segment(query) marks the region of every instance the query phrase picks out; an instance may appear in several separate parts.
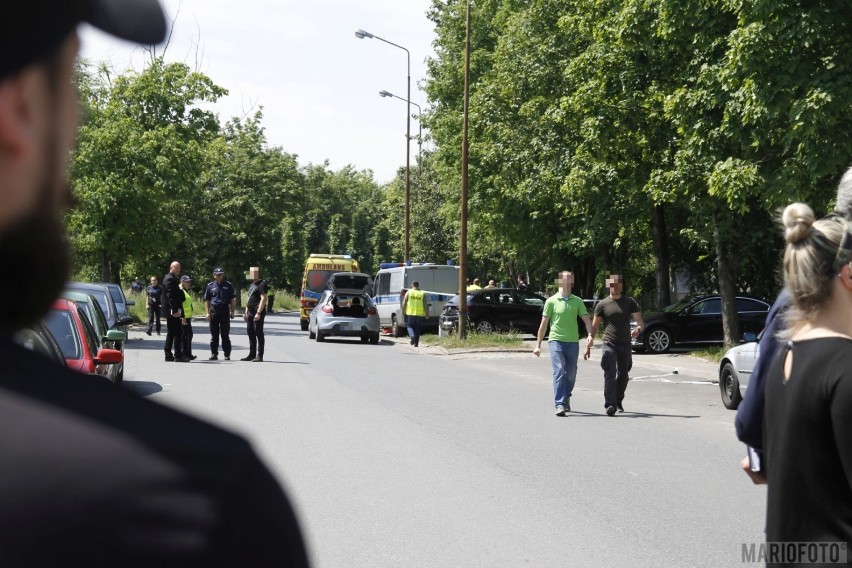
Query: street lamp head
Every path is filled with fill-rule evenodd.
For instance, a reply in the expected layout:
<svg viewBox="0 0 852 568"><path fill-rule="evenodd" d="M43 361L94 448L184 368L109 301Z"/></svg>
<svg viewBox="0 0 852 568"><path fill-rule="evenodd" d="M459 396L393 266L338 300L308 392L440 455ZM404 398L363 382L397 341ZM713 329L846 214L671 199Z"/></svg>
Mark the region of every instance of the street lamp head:
<svg viewBox="0 0 852 568"><path fill-rule="evenodd" d="M361 29L357 29L355 33L355 36L360 39L367 38L374 38L373 34L370 33Z"/></svg>
<svg viewBox="0 0 852 568"><path fill-rule="evenodd" d="M379 95L382 97L391 97L395 96L391 93L385 90L383 90L379 92Z"/></svg>

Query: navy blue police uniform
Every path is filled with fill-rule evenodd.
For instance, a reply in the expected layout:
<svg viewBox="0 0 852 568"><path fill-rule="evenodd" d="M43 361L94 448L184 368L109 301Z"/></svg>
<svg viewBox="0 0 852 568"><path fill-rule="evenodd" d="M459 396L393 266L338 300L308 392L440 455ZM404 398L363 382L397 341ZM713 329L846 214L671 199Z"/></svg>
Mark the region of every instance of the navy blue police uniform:
<svg viewBox="0 0 852 568"><path fill-rule="evenodd" d="M205 289L204 300L209 305L208 309L211 338L211 360L218 359L219 337L221 333L222 350L226 359L230 360L231 344L229 335L230 329L230 320L234 313L230 311L231 305L236 296L234 286L228 281L223 279L221 284L215 280L209 283ZM214 273L224 273L217 268Z"/></svg>
<svg viewBox="0 0 852 568"><path fill-rule="evenodd" d="M150 336L156 321L156 331L159 336L161 332L161 299L163 292L161 285L150 285L146 288L147 302L148 321L146 333Z"/></svg>

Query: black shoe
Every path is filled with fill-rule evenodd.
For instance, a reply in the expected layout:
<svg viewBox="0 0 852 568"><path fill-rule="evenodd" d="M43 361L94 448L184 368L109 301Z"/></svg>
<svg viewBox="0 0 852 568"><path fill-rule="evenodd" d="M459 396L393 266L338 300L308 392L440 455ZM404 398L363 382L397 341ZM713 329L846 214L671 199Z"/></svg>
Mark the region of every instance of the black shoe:
<svg viewBox="0 0 852 568"><path fill-rule="evenodd" d="M175 357L174 361L177 362L187 362L191 361L191 359L187 357L182 356L180 357Z"/></svg>
<svg viewBox="0 0 852 568"><path fill-rule="evenodd" d="M230 361L230 357L229 355L225 355L224 358L225 360Z"/></svg>
<svg viewBox="0 0 852 568"><path fill-rule="evenodd" d="M146 334L149 336L151 336L151 330L146 330Z"/></svg>
<svg viewBox="0 0 852 568"><path fill-rule="evenodd" d="M616 406L612 405L609 405L606 409L606 413L609 417L615 415L616 411Z"/></svg>
<svg viewBox="0 0 852 568"><path fill-rule="evenodd" d="M624 411L623 405L620 402L617 406L618 410L619 413L623 413Z"/></svg>
<svg viewBox="0 0 852 568"><path fill-rule="evenodd" d="M213 361L214 361L218 360L218 356L216 355L211 355L208 360Z"/></svg>
<svg viewBox="0 0 852 568"><path fill-rule="evenodd" d="M192 355L191 354L190 359L193 360L197 359L197 356L196 355Z"/></svg>
<svg viewBox="0 0 852 568"><path fill-rule="evenodd" d="M252 359L251 362L263 362L263 358L260 356L259 356Z"/></svg>
<svg viewBox="0 0 852 568"><path fill-rule="evenodd" d="M255 357L255 355L250 355L252 354L240 359L240 361L252 361Z"/></svg>
<svg viewBox="0 0 852 568"><path fill-rule="evenodd" d="M157 335L160 336L161 334L161 332L159 331L157 331Z"/></svg>
<svg viewBox="0 0 852 568"><path fill-rule="evenodd" d="M167 362L171 362L175 361L175 357L171 355L166 355L165 357L165 361Z"/></svg>

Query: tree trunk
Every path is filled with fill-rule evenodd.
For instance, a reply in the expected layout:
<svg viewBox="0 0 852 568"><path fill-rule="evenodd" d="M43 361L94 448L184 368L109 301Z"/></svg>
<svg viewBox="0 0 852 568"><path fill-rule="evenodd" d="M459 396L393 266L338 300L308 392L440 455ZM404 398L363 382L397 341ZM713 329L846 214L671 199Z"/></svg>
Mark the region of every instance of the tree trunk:
<svg viewBox="0 0 852 568"><path fill-rule="evenodd" d="M655 205L652 214L652 230L653 252L655 260L656 292L655 300L657 309L661 309L671 304L671 295L670 272L668 240L665 218L665 209L663 205Z"/></svg>
<svg viewBox="0 0 852 568"><path fill-rule="evenodd" d="M740 330L736 306L736 294L733 280L728 252L728 236L726 231L720 230L718 213L714 217L714 234L716 246L719 286L721 298L722 320L725 346L730 347L738 343L740 335Z"/></svg>
<svg viewBox="0 0 852 568"><path fill-rule="evenodd" d="M102 269L101 278L101 282L111 282L111 262L105 249L101 254L102 258L102 264L101 271Z"/></svg>

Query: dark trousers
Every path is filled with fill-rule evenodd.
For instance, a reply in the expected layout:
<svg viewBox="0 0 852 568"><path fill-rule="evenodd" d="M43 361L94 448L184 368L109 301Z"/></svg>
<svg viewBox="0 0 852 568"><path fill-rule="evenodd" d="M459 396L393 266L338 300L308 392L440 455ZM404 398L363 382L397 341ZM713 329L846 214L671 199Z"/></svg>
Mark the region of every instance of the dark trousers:
<svg viewBox="0 0 852 568"><path fill-rule="evenodd" d="M192 346L193 332L191 323L191 319L186 319L187 323L182 325L182 343L183 353L184 357L191 358L192 354Z"/></svg>
<svg viewBox="0 0 852 568"><path fill-rule="evenodd" d="M156 332L159 334L161 331L161 317L160 313L162 308L158 305L155 306L149 305L147 309L148 314L148 318L147 331L150 334L154 328L155 321L156 323Z"/></svg>
<svg viewBox="0 0 852 568"><path fill-rule="evenodd" d="M624 398L629 378L628 374L632 367L632 352L630 343L620 344L604 341L602 345L601 366L604 372L604 389L605 407L620 405Z"/></svg>
<svg viewBox="0 0 852 568"><path fill-rule="evenodd" d="M211 335L211 340L210 345L212 355L218 355L219 341L220 333L221 337L222 350L225 356L229 358L231 351L231 343L229 335L230 329L230 318L228 305L220 308L211 307L210 331Z"/></svg>
<svg viewBox="0 0 852 568"><path fill-rule="evenodd" d="M419 316L407 315L406 318L408 333L411 339L411 344L418 347L421 334L421 328L423 316Z"/></svg>
<svg viewBox="0 0 852 568"><path fill-rule="evenodd" d="M182 326L180 317L173 317L169 314L166 318L167 328L167 333L165 343L165 352L167 357L172 355L172 348L174 348L174 357L183 357Z"/></svg>
<svg viewBox="0 0 852 568"><path fill-rule="evenodd" d="M247 333L249 340L250 347L249 351L249 355L262 358L264 353L265 339L263 330L266 312L261 313L259 320L255 320L256 308L246 307L247 321Z"/></svg>

